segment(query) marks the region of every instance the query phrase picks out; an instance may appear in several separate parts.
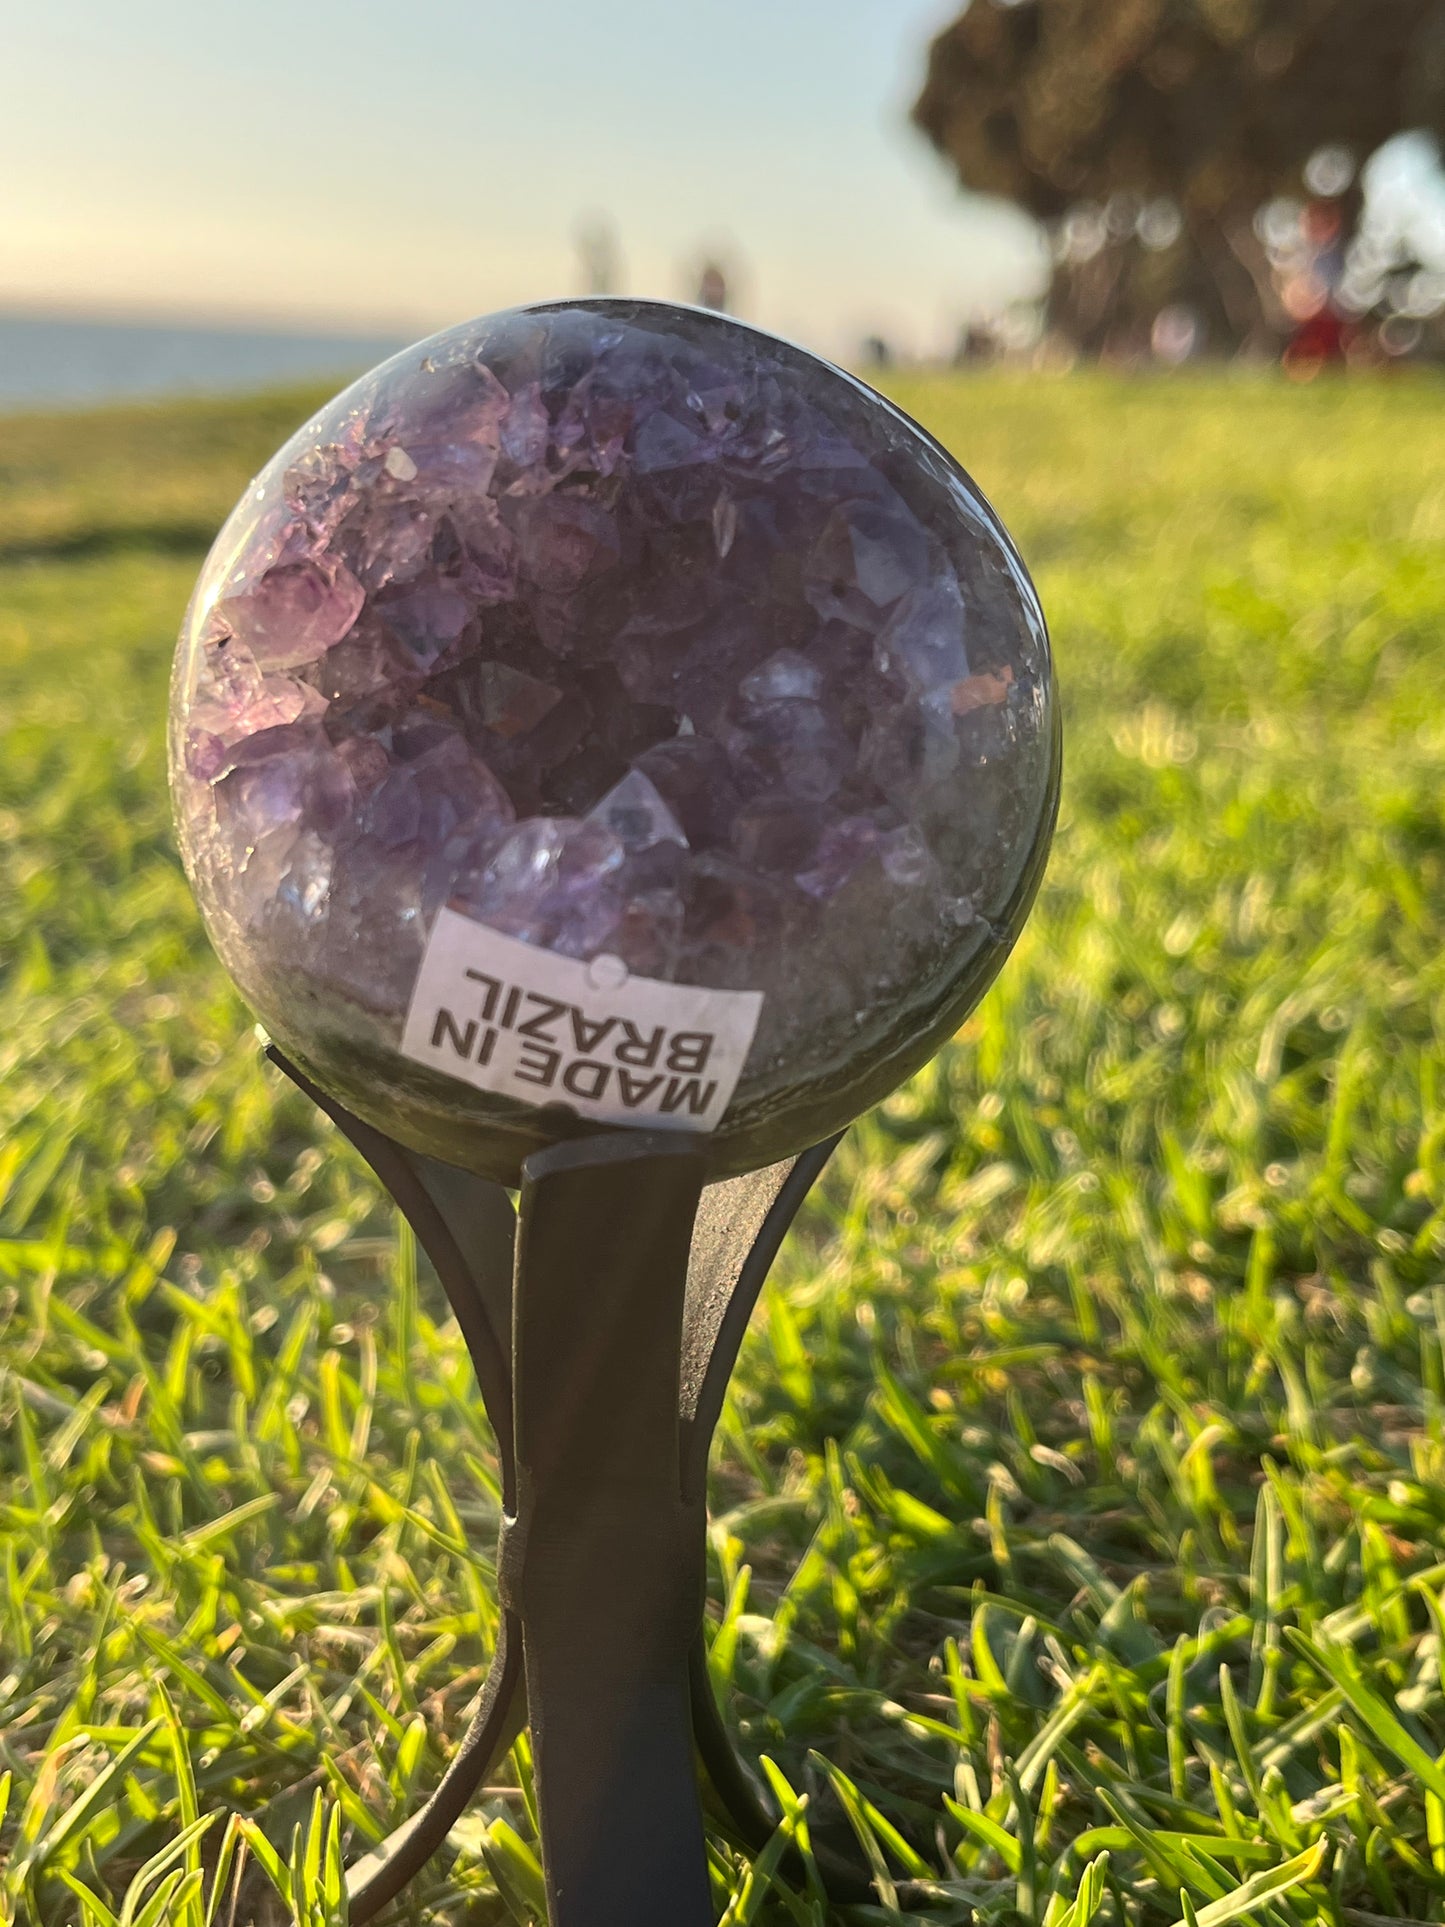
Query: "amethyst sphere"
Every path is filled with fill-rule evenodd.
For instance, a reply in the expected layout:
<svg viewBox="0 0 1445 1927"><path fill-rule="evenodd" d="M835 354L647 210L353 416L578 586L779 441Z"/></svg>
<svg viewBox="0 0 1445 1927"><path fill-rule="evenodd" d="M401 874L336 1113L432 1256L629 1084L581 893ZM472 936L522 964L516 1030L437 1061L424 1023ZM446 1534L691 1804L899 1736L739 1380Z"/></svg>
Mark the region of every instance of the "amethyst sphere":
<svg viewBox="0 0 1445 1927"><path fill-rule="evenodd" d="M1058 796L1058 730L1045 625L1030 581L1000 522L956 463L894 405L827 363L730 318L653 303L598 300L521 309L458 326L396 357L330 402L265 468L216 539L181 635L173 688L171 774L182 852L215 947L268 1030L321 1087L410 1147L511 1182L528 1150L575 1132L626 1125L706 1132L719 1176L774 1161L839 1128L924 1062L979 997L1019 932L1043 865Z"/></svg>

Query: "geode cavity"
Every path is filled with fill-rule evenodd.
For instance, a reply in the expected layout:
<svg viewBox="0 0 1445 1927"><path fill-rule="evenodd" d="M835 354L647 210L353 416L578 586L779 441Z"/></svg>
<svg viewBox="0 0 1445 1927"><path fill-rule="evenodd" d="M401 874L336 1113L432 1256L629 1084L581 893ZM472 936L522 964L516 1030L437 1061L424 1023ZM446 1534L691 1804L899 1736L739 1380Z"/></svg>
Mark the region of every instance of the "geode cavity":
<svg viewBox="0 0 1445 1927"><path fill-rule="evenodd" d="M988 982L1023 923L1056 806L1058 751L1045 627L1027 575L994 515L952 459L891 404L826 363L730 319L648 303L599 301L524 309L460 326L400 355L331 402L262 471L208 557L180 642L173 697L172 778L183 854L215 946L266 1026L323 1087L412 1147L507 1178L534 1145L587 1125L557 1091L527 1106L403 1056L401 1038L425 949L442 909L545 952L644 981L762 993L756 1032L731 1104L711 1140L719 1173L764 1163L836 1129L926 1059Z"/></svg>

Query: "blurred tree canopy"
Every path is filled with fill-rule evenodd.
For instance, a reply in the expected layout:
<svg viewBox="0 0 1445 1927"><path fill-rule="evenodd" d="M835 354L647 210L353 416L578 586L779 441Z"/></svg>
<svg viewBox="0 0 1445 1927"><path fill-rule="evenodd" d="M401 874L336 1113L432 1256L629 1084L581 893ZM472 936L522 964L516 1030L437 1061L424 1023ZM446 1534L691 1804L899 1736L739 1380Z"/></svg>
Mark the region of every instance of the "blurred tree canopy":
<svg viewBox="0 0 1445 1927"><path fill-rule="evenodd" d="M1187 303L1199 315L1214 349L1269 344L1287 329L1256 220L1273 197L1302 194L1304 170L1322 148L1360 160L1407 127L1445 132L1445 0L976 0L934 39L914 119L971 190L1004 196L1051 227L1057 260L1048 318L1083 348L1096 352L1120 331L1148 334L1151 319L1165 303ZM1359 211L1342 180L1336 192L1347 231Z"/></svg>

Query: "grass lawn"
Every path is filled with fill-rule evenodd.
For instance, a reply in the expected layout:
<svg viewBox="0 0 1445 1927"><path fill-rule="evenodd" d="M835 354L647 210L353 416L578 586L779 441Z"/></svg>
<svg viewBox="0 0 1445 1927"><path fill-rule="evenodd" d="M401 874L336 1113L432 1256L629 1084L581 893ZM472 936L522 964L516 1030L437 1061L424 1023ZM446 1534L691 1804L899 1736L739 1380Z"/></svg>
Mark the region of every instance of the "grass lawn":
<svg viewBox="0 0 1445 1927"><path fill-rule="evenodd" d="M917 379L899 394L971 467L1016 534L1050 610L1067 707L1067 791L1052 866L1027 937L982 1009L932 1067L852 1132L786 1250L739 1370L714 1465L712 1664L746 1746L818 1810L851 1803L879 1865L877 1903L849 1918L1068 1927L1445 1921L1445 388L1422 381L1289 386L1205 375L1156 383ZM292 1907L272 1895L253 1845L237 1921L325 1923L327 1816L358 1855L433 1783L479 1684L494 1631L495 1451L446 1304L354 1155L257 1057L246 1014L207 950L169 838L161 737L171 639L210 530L313 396L0 423L0 1770L10 1781L0 1852L0 1921L106 1927L144 1863L145 1921L202 1927L230 1812L249 1816L282 1853L322 1809ZM394 1920L526 1923L539 1887L524 1746L453 1839L460 1849ZM712 1870L729 1925L822 1927L821 1903L772 1881L715 1831Z"/></svg>

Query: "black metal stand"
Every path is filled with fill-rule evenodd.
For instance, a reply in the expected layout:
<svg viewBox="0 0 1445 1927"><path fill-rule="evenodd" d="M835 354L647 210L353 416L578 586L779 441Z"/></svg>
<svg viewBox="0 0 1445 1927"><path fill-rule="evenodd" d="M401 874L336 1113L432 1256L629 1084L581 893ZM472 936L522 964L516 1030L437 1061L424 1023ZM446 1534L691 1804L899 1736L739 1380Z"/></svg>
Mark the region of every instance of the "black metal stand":
<svg viewBox="0 0 1445 1927"><path fill-rule="evenodd" d="M707 1456L737 1352L766 1274L794 1214L838 1140L752 1175L707 1186L702 1141L679 1133L608 1133L565 1142L528 1157L516 1209L503 1186L411 1152L333 1102L273 1049L269 1055L351 1140L398 1203L435 1266L465 1336L501 1453L505 1513L499 1547L500 1635L478 1713L440 1784L422 1809L347 1874L352 1922L369 1922L442 1844L483 1778L530 1721L551 1927L710 1927L713 1921L694 1750L744 1844L761 1848L777 1824L766 1795L734 1750L712 1694L703 1642ZM818 1863L836 1900L866 1898L868 1871L825 1848Z"/></svg>

